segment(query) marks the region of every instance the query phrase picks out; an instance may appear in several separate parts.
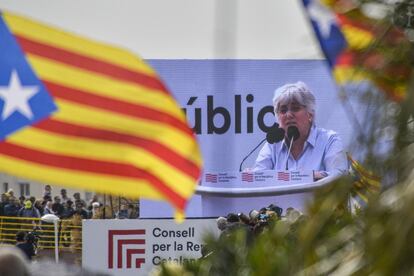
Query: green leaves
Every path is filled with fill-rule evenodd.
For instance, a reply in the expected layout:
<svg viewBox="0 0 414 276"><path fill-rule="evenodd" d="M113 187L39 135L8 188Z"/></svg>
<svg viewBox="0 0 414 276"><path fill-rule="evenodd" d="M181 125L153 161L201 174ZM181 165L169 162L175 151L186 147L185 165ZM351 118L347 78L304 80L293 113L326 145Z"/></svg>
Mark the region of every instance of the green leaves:
<svg viewBox="0 0 414 276"><path fill-rule="evenodd" d="M186 272L190 275L366 275L412 275L414 270L414 104L414 75L409 73L412 67L414 54L413 47L392 25L391 15L380 23L391 28L381 37L375 37L378 41L359 58L358 63L364 66L374 80L386 87L394 87L397 82L404 82L402 94L406 96L402 102L396 103L378 98L376 90L368 91L365 98L360 100L368 101L379 116L372 116L372 127L364 129L367 133L360 133L365 139L360 151L366 151L365 160L361 163L363 167L368 168L376 175L381 175L386 184L382 192L378 194L372 193L367 205L351 213L349 201L355 179L350 176L339 179L328 186L315 192L314 201L307 207L306 216L291 210L287 216L274 221L259 235L252 234L247 227L237 227L233 230L225 233L218 240L211 236L206 238L207 247L210 251L207 257L201 258L196 264L187 264L176 273L162 275L181 275ZM382 138L381 133L387 133L390 129L396 146L391 148L391 152L384 155L377 151L377 141ZM343 4L351 3L351 1L327 1ZM359 5L354 5L351 9L357 9ZM360 117L364 117L363 113L357 113ZM165 273L169 270L165 268L161 273ZM362 1L365 3L377 1Z"/></svg>

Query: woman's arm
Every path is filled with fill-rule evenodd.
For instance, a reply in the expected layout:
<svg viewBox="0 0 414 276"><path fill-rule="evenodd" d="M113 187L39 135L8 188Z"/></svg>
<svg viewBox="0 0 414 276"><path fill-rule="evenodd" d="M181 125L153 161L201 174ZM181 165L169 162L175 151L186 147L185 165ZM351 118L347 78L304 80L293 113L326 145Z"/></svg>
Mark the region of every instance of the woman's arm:
<svg viewBox="0 0 414 276"><path fill-rule="evenodd" d="M260 151L257 158L254 166L252 170L254 171L263 170L270 170L274 168L274 164L272 158L274 154L273 152L273 148L267 141Z"/></svg>

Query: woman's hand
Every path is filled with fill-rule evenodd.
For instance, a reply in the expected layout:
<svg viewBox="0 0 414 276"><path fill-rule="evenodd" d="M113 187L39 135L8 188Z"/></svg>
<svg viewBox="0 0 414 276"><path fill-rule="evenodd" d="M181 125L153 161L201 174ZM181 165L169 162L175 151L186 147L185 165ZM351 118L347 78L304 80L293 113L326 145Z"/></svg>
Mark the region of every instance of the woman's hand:
<svg viewBox="0 0 414 276"><path fill-rule="evenodd" d="M321 179L329 175L328 174L328 173L324 171L314 171L314 180L316 181Z"/></svg>

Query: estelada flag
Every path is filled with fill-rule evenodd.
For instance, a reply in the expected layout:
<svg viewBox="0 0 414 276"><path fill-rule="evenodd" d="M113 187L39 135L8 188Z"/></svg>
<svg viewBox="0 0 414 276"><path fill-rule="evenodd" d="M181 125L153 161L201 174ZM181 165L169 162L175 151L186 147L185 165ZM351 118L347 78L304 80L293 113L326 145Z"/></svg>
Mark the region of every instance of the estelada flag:
<svg viewBox="0 0 414 276"><path fill-rule="evenodd" d="M201 169L201 156L194 134L187 124L185 115L154 71L141 59L127 51L83 38L3 11L0 21L0 171L13 175L46 183L56 184L134 198L140 197L167 201L182 213L187 201L193 194Z"/></svg>
<svg viewBox="0 0 414 276"><path fill-rule="evenodd" d="M351 154L347 154L347 157L350 164L350 174L353 178L353 184L350 193L351 193L351 197L354 207L360 208L368 203L371 198L377 196L380 192L382 187L381 182L381 177L380 177L372 171L363 166L360 162L352 158Z"/></svg>
<svg viewBox="0 0 414 276"><path fill-rule="evenodd" d="M410 61L406 59L411 48L410 43L401 31L387 21L371 19L364 15L357 4L350 0L303 0L304 6L322 50L331 69L334 77L339 85L352 85L367 81L383 92L392 100L401 101L405 96L411 69Z"/></svg>

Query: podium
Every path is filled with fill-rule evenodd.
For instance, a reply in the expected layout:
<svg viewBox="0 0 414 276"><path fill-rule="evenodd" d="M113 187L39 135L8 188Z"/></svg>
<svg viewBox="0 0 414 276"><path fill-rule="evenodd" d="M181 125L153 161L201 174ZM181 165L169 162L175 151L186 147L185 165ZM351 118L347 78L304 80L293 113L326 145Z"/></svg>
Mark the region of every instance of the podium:
<svg viewBox="0 0 414 276"><path fill-rule="evenodd" d="M265 170L267 171L243 172L209 172L204 174L196 193L201 195L202 217L223 216L229 213L235 213L242 212L246 214L253 209L259 210L271 204L281 207L285 213L287 208L292 207L302 212L305 210L307 202L312 199L312 195L311 191L308 187L314 186L313 175L313 171L283 171Z"/></svg>
<svg viewBox="0 0 414 276"><path fill-rule="evenodd" d="M313 181L313 171L278 171L270 170L268 171L244 172L208 172L204 173L196 190L196 194L191 199L186 210L186 216L194 218L201 217L211 217L224 216L231 212L235 213L242 212L247 214L250 210L255 209L257 210L270 204L276 205L282 208L285 214L287 208L292 207L303 212L305 211L307 202L312 199L312 191L328 184L338 176L330 176L318 181ZM140 209L140 218L172 218L174 213L170 205L164 202L148 200L141 200Z"/></svg>

